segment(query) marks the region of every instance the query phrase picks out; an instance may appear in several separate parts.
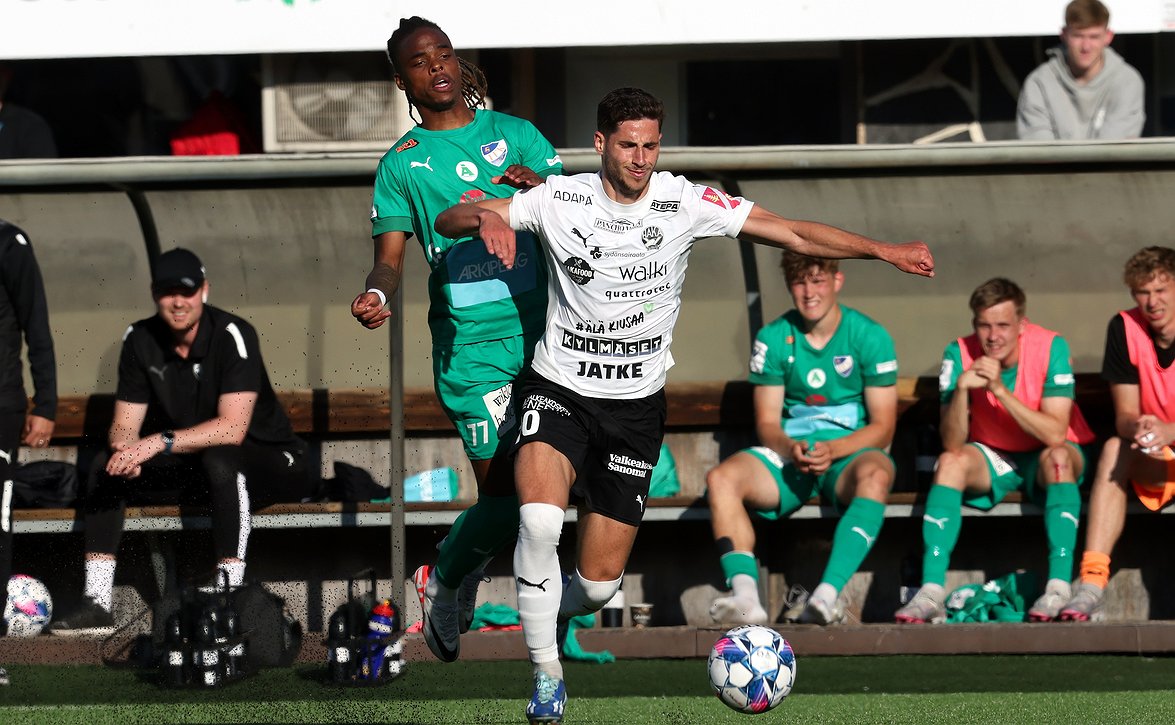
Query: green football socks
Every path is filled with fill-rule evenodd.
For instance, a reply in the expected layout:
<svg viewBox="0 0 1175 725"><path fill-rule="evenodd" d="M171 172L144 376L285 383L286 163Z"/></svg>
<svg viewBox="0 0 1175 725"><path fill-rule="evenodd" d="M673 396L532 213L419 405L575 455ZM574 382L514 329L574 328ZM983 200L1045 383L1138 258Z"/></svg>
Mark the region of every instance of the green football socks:
<svg viewBox="0 0 1175 725"><path fill-rule="evenodd" d="M1048 579L1058 579L1068 582L1073 579L1074 556L1077 540L1077 533L1081 504L1079 488L1076 483L1054 483L1047 487L1044 511L1044 521L1049 548L1048 565Z"/></svg>
<svg viewBox="0 0 1175 725"><path fill-rule="evenodd" d="M478 501L463 512L454 523L441 547L437 562L436 575L441 585L455 590L467 574L476 570L516 538L519 530L519 503L516 495L502 496L481 495Z"/></svg>
<svg viewBox="0 0 1175 725"><path fill-rule="evenodd" d="M932 485L927 496L922 528L925 549L923 563L923 582L945 586L947 571L951 555L958 539L961 527L962 492L942 485Z"/></svg>
<svg viewBox="0 0 1175 725"><path fill-rule="evenodd" d="M827 583L840 592L853 574L857 571L876 540L884 520L885 504L867 498L855 497L838 524L834 533L830 558L822 578L822 583Z"/></svg>

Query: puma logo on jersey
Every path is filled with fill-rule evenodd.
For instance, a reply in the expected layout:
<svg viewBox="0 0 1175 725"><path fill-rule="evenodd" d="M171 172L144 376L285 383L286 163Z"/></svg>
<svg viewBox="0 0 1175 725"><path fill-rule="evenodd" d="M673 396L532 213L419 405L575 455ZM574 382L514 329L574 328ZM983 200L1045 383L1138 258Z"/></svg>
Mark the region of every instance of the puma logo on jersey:
<svg viewBox="0 0 1175 725"><path fill-rule="evenodd" d="M413 161L410 162L410 168L417 168L421 167L426 168L431 172L434 170L430 167L431 155L423 162Z"/></svg>
<svg viewBox="0 0 1175 725"><path fill-rule="evenodd" d="M9 451L0 450L0 458L3 458L6 463L11 464L12 460L11 452Z"/></svg>
<svg viewBox="0 0 1175 725"><path fill-rule="evenodd" d="M291 453L287 451L282 451L287 460L287 467L293 467L295 464L295 457Z"/></svg>
<svg viewBox="0 0 1175 725"><path fill-rule="evenodd" d="M945 524L949 519L951 517L944 517L940 519L935 518L924 514L923 519L926 522L931 523L939 527L940 529L945 531Z"/></svg>
<svg viewBox="0 0 1175 725"><path fill-rule="evenodd" d="M643 514L645 507L645 503L647 499L647 496L642 497L641 495L636 495L635 498Z"/></svg>
<svg viewBox="0 0 1175 725"><path fill-rule="evenodd" d="M521 577L517 577L518 582L524 585L532 588L536 588L546 593L545 584L551 579L547 578L536 584L531 582Z"/></svg>
<svg viewBox="0 0 1175 725"><path fill-rule="evenodd" d="M149 366L148 370L153 373L157 375L162 382L165 378L165 373L166 367L161 367Z"/></svg>
<svg viewBox="0 0 1175 725"><path fill-rule="evenodd" d="M860 535L864 538L868 546L872 546L874 541L874 537L871 537L865 530L860 527L853 527L851 531Z"/></svg>
<svg viewBox="0 0 1175 725"><path fill-rule="evenodd" d="M588 239L592 236L594 236L594 233L590 233L585 236L576 228L574 226L571 231L576 236L581 240L586 248L588 247Z"/></svg>

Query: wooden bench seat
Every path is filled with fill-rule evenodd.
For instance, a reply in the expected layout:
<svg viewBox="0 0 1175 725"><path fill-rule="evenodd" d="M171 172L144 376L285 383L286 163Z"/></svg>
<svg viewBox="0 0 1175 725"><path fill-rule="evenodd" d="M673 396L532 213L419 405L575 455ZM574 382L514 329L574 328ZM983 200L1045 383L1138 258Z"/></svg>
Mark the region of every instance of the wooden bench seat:
<svg viewBox="0 0 1175 725"><path fill-rule="evenodd" d="M385 503L318 502L274 504L254 514L253 527L259 529L353 527L387 526L390 520L389 505ZM199 509L182 509L177 506L148 506L127 508L125 530L130 531L168 531L209 529L210 520L206 511ZM14 512L15 533L65 533L84 529L82 517L73 509L19 509ZM709 520L709 510L703 498L689 496L650 499L644 518L645 523ZM449 526L470 502L464 501L428 503L409 503L405 505L405 523L409 526ZM963 508L964 516L1008 516L1041 515L1041 509L1014 492L989 512ZM905 518L922 515L924 495L908 492L894 492L888 498L885 513L886 518ZM791 517L797 519L832 518L836 516L834 509L813 499ZM567 521L575 521L576 513L571 509L567 514ZM1131 512L1143 511L1142 507L1133 502ZM1170 506L1164 512L1175 512Z"/></svg>
<svg viewBox="0 0 1175 725"><path fill-rule="evenodd" d="M296 432L310 440L387 436L390 426L389 398L386 389L357 389L353 390L287 390L277 392ZM753 430L752 386L744 380L708 383L680 383L667 386L668 432L701 432L735 428ZM382 526L389 522L388 504L326 502L272 505L254 515L254 528L284 528ZM95 394L87 396L66 396L59 400L54 446L103 445L115 404L113 394ZM899 379L899 427L936 423L939 409L936 377L907 378ZM125 529L132 531L158 531L207 528L210 522L205 511L183 511L174 506L128 508ZM405 391L403 408L406 431L410 434L451 434L452 429L431 389ZM1095 374L1077 375L1077 399L1094 428L1104 435L1112 420L1112 405L1106 384ZM73 509L37 509L15 511L15 531L33 533L80 531L83 524ZM704 501L694 495L650 500L644 521L707 520L710 515ZM412 503L405 505L407 526L449 525L470 502L465 500L445 503ZM886 510L886 517L921 516L921 493L903 491L890 494ZM1039 508L1013 495L986 515L1039 515ZM815 499L794 515L798 518L828 518L835 513ZM965 509L965 514L985 514Z"/></svg>

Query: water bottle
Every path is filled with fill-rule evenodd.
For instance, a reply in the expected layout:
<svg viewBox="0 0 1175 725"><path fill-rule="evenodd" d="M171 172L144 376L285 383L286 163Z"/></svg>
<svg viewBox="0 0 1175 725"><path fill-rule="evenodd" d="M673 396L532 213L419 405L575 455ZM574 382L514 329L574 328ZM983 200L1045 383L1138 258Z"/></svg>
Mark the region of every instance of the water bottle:
<svg viewBox="0 0 1175 725"><path fill-rule="evenodd" d="M166 620L164 636L167 660L167 668L168 678L171 684L181 686L186 683L185 662L185 648L180 616L178 612L173 614Z"/></svg>
<svg viewBox="0 0 1175 725"><path fill-rule="evenodd" d="M625 595L621 586L613 596L604 606L601 613L601 623L603 627L619 627L623 626L623 616L625 605Z"/></svg>
<svg viewBox="0 0 1175 725"><path fill-rule="evenodd" d="M245 644L243 640L231 644L228 649L225 665L225 677L232 677L242 673L244 669ZM228 604L221 612L220 619L224 639L230 641L240 636L238 619L235 610Z"/></svg>
<svg viewBox="0 0 1175 725"><path fill-rule="evenodd" d="M351 659L351 651L349 647L351 634L348 619L349 605L344 605L336 610L329 619L327 640L328 652L328 666L332 681L342 683L350 679Z"/></svg>
<svg viewBox="0 0 1175 725"><path fill-rule="evenodd" d="M359 676L363 679L375 681L379 679L384 675L385 663L387 652L387 638L392 635L395 624L396 613L389 600L386 599L372 609L368 625L364 650L365 654L361 663Z"/></svg>
<svg viewBox="0 0 1175 725"><path fill-rule="evenodd" d="M384 664L386 676L390 678L398 677L403 671L406 666L402 656L402 640L398 639L386 647Z"/></svg>
<svg viewBox="0 0 1175 725"><path fill-rule="evenodd" d="M206 686L211 687L218 685L220 681L220 662L215 619L212 614L215 610L205 609L199 618L196 629L195 638L196 642L195 646L199 657L199 664L198 671L201 683Z"/></svg>

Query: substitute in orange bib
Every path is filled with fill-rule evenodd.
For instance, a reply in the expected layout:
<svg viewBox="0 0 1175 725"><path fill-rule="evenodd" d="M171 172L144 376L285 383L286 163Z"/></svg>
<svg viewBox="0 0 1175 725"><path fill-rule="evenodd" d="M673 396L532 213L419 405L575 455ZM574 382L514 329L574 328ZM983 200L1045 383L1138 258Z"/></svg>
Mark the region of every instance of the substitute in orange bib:
<svg viewBox="0 0 1175 725"><path fill-rule="evenodd" d="M1110 554L1124 528L1126 505L1132 491L1148 509L1158 511L1175 497L1175 456L1171 447L1175 437L1175 326L1175 250L1164 247L1146 247L1131 257L1125 265L1124 279L1137 305L1113 316L1107 329L1102 376L1110 385L1115 414L1115 436L1108 440L1103 448L1091 490L1086 544L1080 567L1080 584L1060 613L1061 620L1082 621L1100 618L1102 601L1110 572Z"/></svg>
<svg viewBox="0 0 1175 725"><path fill-rule="evenodd" d="M1052 621L1069 598L1081 501L1079 492L1093 435L1074 401L1075 382L1068 343L1059 335L1027 320L1025 293L1011 280L997 277L979 286L970 297L974 334L952 342L945 350L940 376L942 454L938 460L923 519L923 584L913 598L894 614L899 623L939 622L945 620L946 572L961 529L961 505L989 511L1011 491L1022 489L1026 499L1042 505L1049 547L1048 576L1045 591L1028 611L1031 621Z"/></svg>

